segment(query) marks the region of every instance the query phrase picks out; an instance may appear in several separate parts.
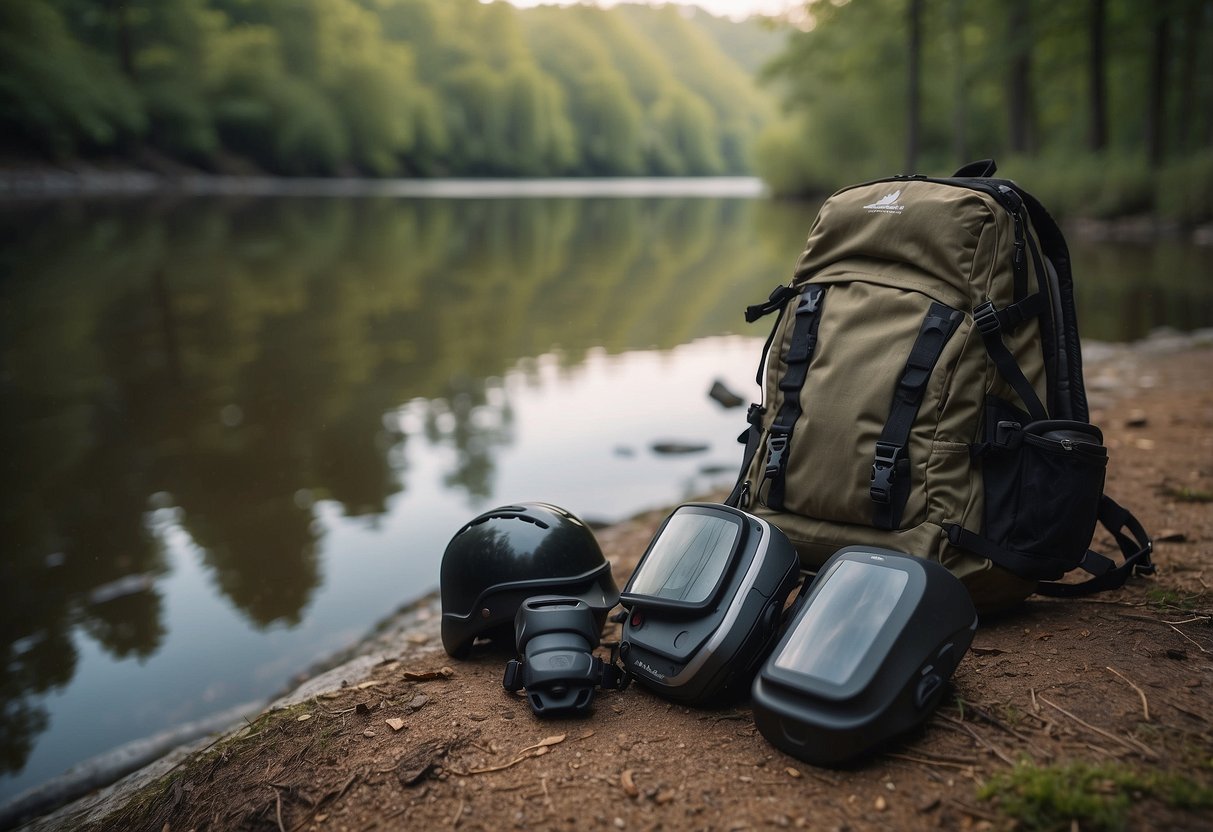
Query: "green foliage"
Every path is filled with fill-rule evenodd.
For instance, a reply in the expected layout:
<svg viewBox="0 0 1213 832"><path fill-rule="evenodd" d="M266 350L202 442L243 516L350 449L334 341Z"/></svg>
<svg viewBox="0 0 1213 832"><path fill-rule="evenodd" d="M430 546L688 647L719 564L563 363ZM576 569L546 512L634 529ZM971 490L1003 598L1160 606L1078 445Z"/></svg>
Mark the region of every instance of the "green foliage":
<svg viewBox="0 0 1213 832"><path fill-rule="evenodd" d="M1000 169L1030 190L1056 215L1061 217L1080 216L1102 218L1145 213L1153 210L1155 178L1145 160L1124 154L1100 154L1073 158L1063 155L1053 155L1034 158L1010 157L1000 164Z"/></svg>
<svg viewBox="0 0 1213 832"><path fill-rule="evenodd" d="M993 157L1040 183L1042 200L1060 213L1104 217L1151 212L1189 224L1213 219L1210 183L1213 172L1213 52L1205 47L1213 31L1213 8L1204 0L1173 0L1165 5L1108 0L1103 28L1106 141L1097 143L1094 114L1098 111L1091 57L1096 45L1091 26L1092 4L1053 4L1035 0L1009 4L983 0L932 0L922 3L918 122L920 131L914 171L906 171L910 128L908 0L869 0L865 2L811 4L812 27L792 35L781 53L764 68L764 76L780 93L787 113L797 119L799 135L792 133L787 121L769 125L761 146L778 158L757 163L774 191L781 193L829 193L855 178L904 172L945 175L973 158ZM1023 115L1012 116L1013 78L1026 88ZM1149 154L1151 136L1159 136L1159 159ZM1018 145L1012 134L1021 134L1027 141Z"/></svg>
<svg viewBox="0 0 1213 832"><path fill-rule="evenodd" d="M255 167L282 174L442 175L701 174L748 171L752 141L771 110L767 97L729 53L735 48L750 66L772 34L755 26L648 7L518 9L506 3L473 0L91 0L0 0L0 120L12 145L58 158L136 153L140 144L196 165Z"/></svg>
<svg viewBox="0 0 1213 832"><path fill-rule="evenodd" d="M1213 148L1166 165L1160 172L1157 179L1156 206L1158 212L1162 217L1184 223L1196 223L1213 218Z"/></svg>
<svg viewBox="0 0 1213 832"><path fill-rule="evenodd" d="M1122 765L1091 765L1083 763L1044 767L1022 763L1009 773L996 775L979 790L979 796L986 800L996 799L1003 813L1015 819L1018 828L1029 830L1067 830L1080 823L1083 829L1122 830L1128 822L1127 811L1133 802L1149 797L1159 800L1169 807L1184 810L1198 810L1213 807L1213 789L1178 774L1161 772L1141 773Z"/></svg>
<svg viewBox="0 0 1213 832"><path fill-rule="evenodd" d="M114 67L88 46L73 38L59 12L48 5L19 0L0 0L0 129L13 141L29 148L43 148L51 157L66 157L83 150L119 145L143 130L146 121L134 90Z"/></svg>

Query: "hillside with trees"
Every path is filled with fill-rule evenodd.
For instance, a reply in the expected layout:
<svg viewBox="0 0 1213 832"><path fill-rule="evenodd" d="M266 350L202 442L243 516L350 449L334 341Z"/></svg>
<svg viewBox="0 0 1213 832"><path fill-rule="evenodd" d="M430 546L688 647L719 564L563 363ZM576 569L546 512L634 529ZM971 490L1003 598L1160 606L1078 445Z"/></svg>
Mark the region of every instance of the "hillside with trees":
<svg viewBox="0 0 1213 832"><path fill-rule="evenodd" d="M504 3L454 0L0 0L0 149L8 158L180 163L205 170L300 175L506 176L722 174L749 171L752 143L773 112L770 95L753 82L758 54L776 52L783 37L755 23L737 23L674 7L631 6L518 9Z"/></svg>

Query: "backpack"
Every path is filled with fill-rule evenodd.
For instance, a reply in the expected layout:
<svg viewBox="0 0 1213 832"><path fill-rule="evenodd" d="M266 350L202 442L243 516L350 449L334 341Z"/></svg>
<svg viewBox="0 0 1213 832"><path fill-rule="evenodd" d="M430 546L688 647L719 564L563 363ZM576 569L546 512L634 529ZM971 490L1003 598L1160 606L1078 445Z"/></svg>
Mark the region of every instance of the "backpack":
<svg viewBox="0 0 1213 832"><path fill-rule="evenodd" d="M1036 199L1009 180L993 178L995 163L986 159L961 168L953 177L898 176L844 188L823 203L791 281L745 312L748 322L778 312L757 375L763 401L749 408L745 461L728 503L766 518L793 540L804 566L813 571L838 549L853 544L880 546L939 561L962 579L981 612L1010 607L1033 593L1066 597L1121 586L1130 574L1152 573L1152 541L1135 517L1102 493L1108 454L1099 429L1089 423L1068 251L1060 229ZM1088 549L1098 521L1110 530L1122 552L1123 564ZM1082 583L1057 583L1076 567L1092 576Z"/></svg>

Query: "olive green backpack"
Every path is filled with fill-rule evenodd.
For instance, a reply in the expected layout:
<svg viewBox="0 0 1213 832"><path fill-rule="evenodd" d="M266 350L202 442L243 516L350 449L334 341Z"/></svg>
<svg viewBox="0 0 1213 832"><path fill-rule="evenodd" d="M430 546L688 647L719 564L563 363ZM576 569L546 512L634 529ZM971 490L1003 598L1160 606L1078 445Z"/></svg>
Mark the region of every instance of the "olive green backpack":
<svg viewBox="0 0 1213 832"><path fill-rule="evenodd" d="M769 520L792 539L806 568L815 569L842 546L868 543L939 561L965 582L979 610L1006 608L1031 594L1076 595L1122 585L1131 573L1152 572L1150 538L1135 518L1102 493L1108 455L1099 430L1088 421L1068 250L1058 226L1038 202L1011 181L993 178L995 164L988 160L967 165L950 178L900 176L845 188L823 203L791 281L745 313L749 322L778 311L758 373L763 403L750 406L745 461L729 502ZM1088 549L1098 520L1111 531L1125 558L1121 565ZM1056 582L1077 567L1093 576L1081 584Z"/></svg>

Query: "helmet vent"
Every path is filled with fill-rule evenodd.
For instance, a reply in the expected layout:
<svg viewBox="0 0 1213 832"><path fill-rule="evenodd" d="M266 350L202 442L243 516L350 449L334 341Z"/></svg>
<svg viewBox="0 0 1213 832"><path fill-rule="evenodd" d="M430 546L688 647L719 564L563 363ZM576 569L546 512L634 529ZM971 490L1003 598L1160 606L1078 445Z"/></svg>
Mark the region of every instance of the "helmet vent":
<svg viewBox="0 0 1213 832"><path fill-rule="evenodd" d="M550 528L549 524L528 514L525 508L517 506L506 506L481 516L468 523L456 536L475 526L485 523L491 520L502 520L513 519L536 525L545 530Z"/></svg>

